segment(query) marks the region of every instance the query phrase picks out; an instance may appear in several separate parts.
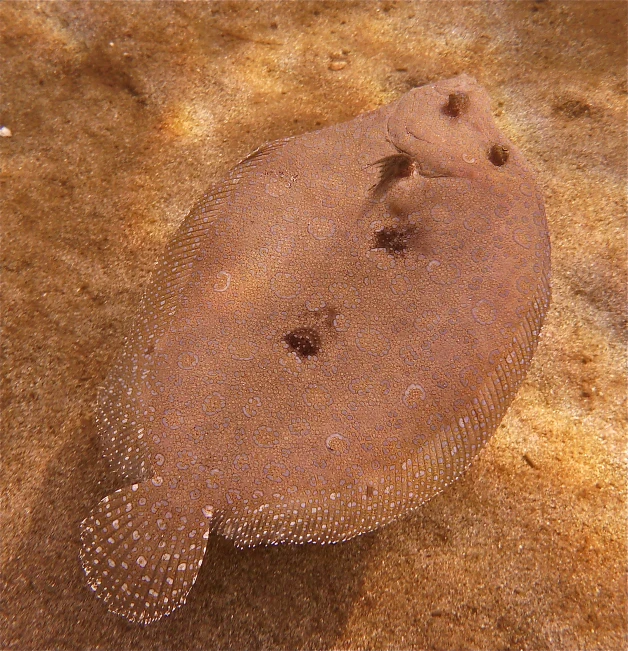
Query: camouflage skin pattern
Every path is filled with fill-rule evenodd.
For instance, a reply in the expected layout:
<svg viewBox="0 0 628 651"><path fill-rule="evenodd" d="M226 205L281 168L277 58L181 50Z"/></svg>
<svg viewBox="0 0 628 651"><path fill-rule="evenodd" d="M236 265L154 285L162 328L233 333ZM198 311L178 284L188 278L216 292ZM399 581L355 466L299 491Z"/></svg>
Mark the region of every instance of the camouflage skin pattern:
<svg viewBox="0 0 628 651"><path fill-rule="evenodd" d="M521 154L494 126L487 94L471 77L462 76L413 89L394 103L339 125L265 145L244 160L196 204L169 244L144 295L136 322L99 395L97 417L105 454L124 487L103 499L82 523L82 561L90 586L111 610L134 622L151 623L183 604L196 579L210 532L224 535L240 547L284 543L336 543L377 528L417 508L461 476L496 429L528 370L549 302L550 248L542 197Z"/></svg>

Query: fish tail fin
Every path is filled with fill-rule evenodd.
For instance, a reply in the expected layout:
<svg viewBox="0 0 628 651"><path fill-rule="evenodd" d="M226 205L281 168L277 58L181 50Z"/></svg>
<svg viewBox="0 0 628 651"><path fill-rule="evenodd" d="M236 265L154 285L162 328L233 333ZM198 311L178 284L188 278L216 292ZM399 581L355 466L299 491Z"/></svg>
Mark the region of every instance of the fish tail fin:
<svg viewBox="0 0 628 651"><path fill-rule="evenodd" d="M133 622L148 624L168 614L185 603L187 596L197 577L206 548L213 514L212 506L187 506L170 491L161 477L155 477L150 480L121 489L102 499L81 524L81 561L91 589L106 603L109 610Z"/></svg>

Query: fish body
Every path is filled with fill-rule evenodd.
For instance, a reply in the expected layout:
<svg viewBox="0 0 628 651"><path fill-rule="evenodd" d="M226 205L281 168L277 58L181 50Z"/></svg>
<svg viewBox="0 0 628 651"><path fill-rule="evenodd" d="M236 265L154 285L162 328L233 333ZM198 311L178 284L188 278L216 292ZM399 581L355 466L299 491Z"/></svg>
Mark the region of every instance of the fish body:
<svg viewBox="0 0 628 651"><path fill-rule="evenodd" d="M82 563L91 586L112 611L136 622L151 623L183 604L197 576L211 531L231 539L240 547L284 543L336 543L380 527L426 502L464 472L498 425L528 370L549 301L550 249L542 197L520 152L495 128L486 92L465 75L414 89L388 106L323 130L268 144L246 158L200 199L169 244L144 295L136 322L100 393L97 414L105 454L124 487L103 499L82 523Z"/></svg>

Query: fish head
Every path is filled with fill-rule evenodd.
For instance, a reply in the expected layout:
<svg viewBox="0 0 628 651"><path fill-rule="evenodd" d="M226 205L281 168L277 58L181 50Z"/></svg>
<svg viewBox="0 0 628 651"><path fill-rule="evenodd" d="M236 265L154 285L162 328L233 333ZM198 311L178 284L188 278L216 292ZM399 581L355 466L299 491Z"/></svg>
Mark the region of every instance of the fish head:
<svg viewBox="0 0 628 651"><path fill-rule="evenodd" d="M407 154L420 163L418 172L425 177L444 177L469 178L480 182L489 178L496 178L499 173L509 175L516 169L519 175L527 174L521 155L498 129L492 117L490 99L486 91L469 75L462 76L419 87L404 95L396 104L388 120L387 131L389 140L399 151ZM508 161L507 170L502 169Z"/></svg>

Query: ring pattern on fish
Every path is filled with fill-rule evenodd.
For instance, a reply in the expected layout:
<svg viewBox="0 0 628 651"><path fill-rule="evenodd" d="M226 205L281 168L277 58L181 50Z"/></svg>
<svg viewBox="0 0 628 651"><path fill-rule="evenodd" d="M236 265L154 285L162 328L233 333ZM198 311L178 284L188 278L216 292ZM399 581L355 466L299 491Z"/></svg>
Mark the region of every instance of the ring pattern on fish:
<svg viewBox="0 0 628 651"><path fill-rule="evenodd" d="M550 297L550 248L542 197L520 152L495 128L486 92L470 77L463 75L412 90L392 104L339 125L268 144L247 157L197 203L168 246L144 294L136 321L98 396L97 419L105 455L123 488L102 499L81 525L81 559L90 586L112 611L141 624L152 623L182 605L197 577L210 533L224 535L240 547L286 543L337 543L382 526L422 505L463 474L498 426L530 366Z"/></svg>

